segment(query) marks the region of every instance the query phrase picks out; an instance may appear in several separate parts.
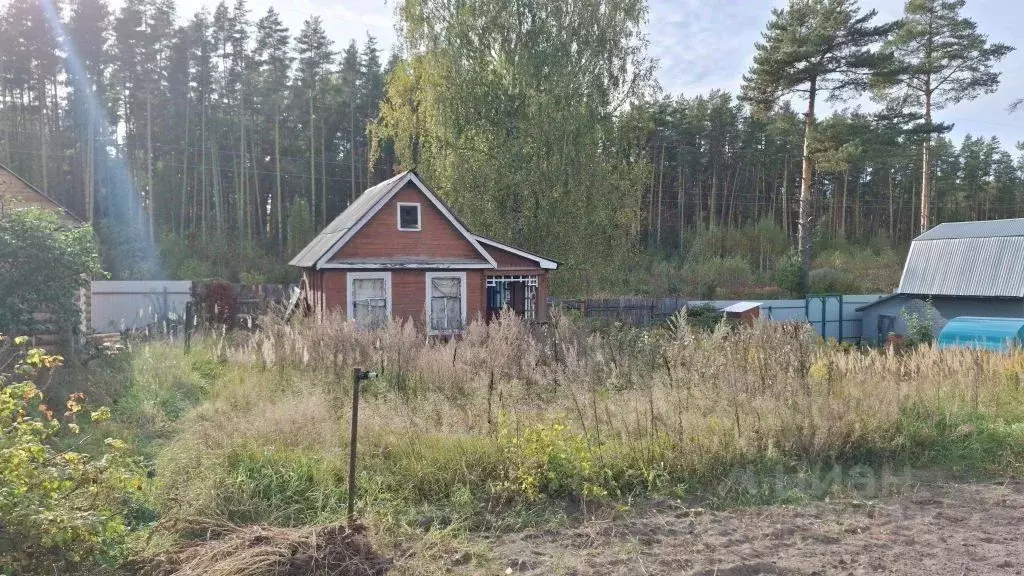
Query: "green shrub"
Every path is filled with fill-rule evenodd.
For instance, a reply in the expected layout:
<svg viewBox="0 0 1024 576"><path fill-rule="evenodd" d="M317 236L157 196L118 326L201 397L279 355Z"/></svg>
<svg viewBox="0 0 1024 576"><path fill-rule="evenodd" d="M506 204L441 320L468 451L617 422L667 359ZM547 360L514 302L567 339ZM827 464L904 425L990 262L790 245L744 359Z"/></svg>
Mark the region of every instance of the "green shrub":
<svg viewBox="0 0 1024 576"><path fill-rule="evenodd" d="M822 269L811 270L809 278L810 292L816 294L857 294L862 292L863 288L859 282L848 274L840 270L832 268L820 268Z"/></svg>
<svg viewBox="0 0 1024 576"><path fill-rule="evenodd" d="M67 334L80 324L80 311L75 298L79 289L88 287L91 277L103 275L94 234L90 227L70 228L60 222L54 213L38 209L26 209L0 212L0 332L35 334Z"/></svg>
<svg viewBox="0 0 1024 576"><path fill-rule="evenodd" d="M585 436L557 420L549 425L540 424L530 425L517 436L504 421L500 430L498 443L508 467L505 482L500 486L504 492L534 500L542 495L554 498L566 497L585 498L603 497L608 493L600 485L600 476L591 446Z"/></svg>
<svg viewBox="0 0 1024 576"><path fill-rule="evenodd" d="M683 274L686 284L696 290L698 297L705 299L713 299L720 291L733 295L740 293L751 286L753 279L753 272L748 261L738 255L725 258L716 257L687 262L683 269Z"/></svg>
<svg viewBox="0 0 1024 576"><path fill-rule="evenodd" d="M105 440L105 452L100 459L72 450L60 451L53 446L64 438L79 434L82 425L92 427L110 418L110 409L87 410L81 393L69 397L63 417L58 415L59 409L43 403L43 395L31 380L37 371L55 369L61 362L60 357L48 355L41 349L22 350L24 339L17 339L13 347L5 340L0 355L0 366L14 364L13 374L0 374L0 519L0 572L22 574L91 573L96 566L113 564L124 555L132 493L143 489L141 467L127 452L125 442L110 438Z"/></svg>
<svg viewBox="0 0 1024 576"><path fill-rule="evenodd" d="M723 313L713 306L709 305L704 305L687 308L685 314L687 322L692 326L707 332L713 332L723 318Z"/></svg>
<svg viewBox="0 0 1024 576"><path fill-rule="evenodd" d="M801 275L801 261L799 253L795 250L791 250L778 260L775 265L774 276L775 283L783 290L792 295L802 295Z"/></svg>

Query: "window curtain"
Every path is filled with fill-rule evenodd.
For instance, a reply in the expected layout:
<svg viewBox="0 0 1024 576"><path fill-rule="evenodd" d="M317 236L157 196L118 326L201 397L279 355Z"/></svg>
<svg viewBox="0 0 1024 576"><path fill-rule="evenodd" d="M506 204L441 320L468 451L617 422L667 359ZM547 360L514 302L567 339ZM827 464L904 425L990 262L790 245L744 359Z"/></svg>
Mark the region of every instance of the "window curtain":
<svg viewBox="0 0 1024 576"><path fill-rule="evenodd" d="M352 297L353 303L353 318L361 328L373 329L384 325L387 321L386 283L383 278L358 279L352 281L353 293Z"/></svg>
<svg viewBox="0 0 1024 576"><path fill-rule="evenodd" d="M431 295L430 328L434 331L448 331L461 330L463 326L462 309L461 278L456 277L431 278Z"/></svg>

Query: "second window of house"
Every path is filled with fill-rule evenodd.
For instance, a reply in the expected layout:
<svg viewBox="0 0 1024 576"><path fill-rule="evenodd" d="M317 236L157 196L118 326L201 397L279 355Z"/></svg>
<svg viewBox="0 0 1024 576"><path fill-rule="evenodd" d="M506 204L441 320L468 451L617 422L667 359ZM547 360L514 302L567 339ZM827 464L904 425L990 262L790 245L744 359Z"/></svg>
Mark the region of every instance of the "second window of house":
<svg viewBox="0 0 1024 576"><path fill-rule="evenodd" d="M398 229L401 231L417 231L421 230L420 213L420 204L416 203L398 203Z"/></svg>
<svg viewBox="0 0 1024 576"><path fill-rule="evenodd" d="M447 273L427 273L427 296L429 331L435 334L440 334L460 332L465 325L466 303L466 278L464 273L455 274Z"/></svg>

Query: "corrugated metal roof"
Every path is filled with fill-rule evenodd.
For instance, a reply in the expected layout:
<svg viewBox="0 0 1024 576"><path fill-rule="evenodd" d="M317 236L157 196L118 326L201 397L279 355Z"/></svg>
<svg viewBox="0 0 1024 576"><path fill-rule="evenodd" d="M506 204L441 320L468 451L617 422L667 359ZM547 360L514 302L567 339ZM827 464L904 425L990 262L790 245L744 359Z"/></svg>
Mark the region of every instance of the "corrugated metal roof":
<svg viewBox="0 0 1024 576"><path fill-rule="evenodd" d="M324 229L302 250L288 264L299 267L313 267L319 258L328 250L372 208L383 198L389 194L395 186L399 185L410 172L405 171L366 190Z"/></svg>
<svg viewBox="0 0 1024 576"><path fill-rule="evenodd" d="M1024 218L995 220L942 223L917 237L914 241L921 241L964 238L1014 237L1024 236Z"/></svg>
<svg viewBox="0 0 1024 576"><path fill-rule="evenodd" d="M919 238L912 243L897 293L905 294L965 296L1000 297L1024 297L1024 235L1016 236L988 236L958 237L945 239ZM1024 228L1024 219L1018 221ZM1007 225L1003 230L1009 230L1011 226ZM980 226L974 233L980 233Z"/></svg>

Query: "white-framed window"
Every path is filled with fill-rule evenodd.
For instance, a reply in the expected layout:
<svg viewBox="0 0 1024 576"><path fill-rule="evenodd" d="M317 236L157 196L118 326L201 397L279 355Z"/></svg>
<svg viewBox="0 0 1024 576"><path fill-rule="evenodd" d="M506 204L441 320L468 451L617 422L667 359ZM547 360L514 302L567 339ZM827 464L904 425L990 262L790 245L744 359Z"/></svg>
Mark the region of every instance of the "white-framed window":
<svg viewBox="0 0 1024 576"><path fill-rule="evenodd" d="M383 326L391 316L392 305L391 298L391 277L390 272L347 272L347 317L355 322L360 328L373 329Z"/></svg>
<svg viewBox="0 0 1024 576"><path fill-rule="evenodd" d="M461 332L465 326L467 314L467 284L465 272L427 272L426 277L426 305L428 330L430 334L451 334Z"/></svg>
<svg viewBox="0 0 1024 576"><path fill-rule="evenodd" d="M421 207L419 203L405 203L399 202L397 205L397 212L398 230L403 231L421 231Z"/></svg>

